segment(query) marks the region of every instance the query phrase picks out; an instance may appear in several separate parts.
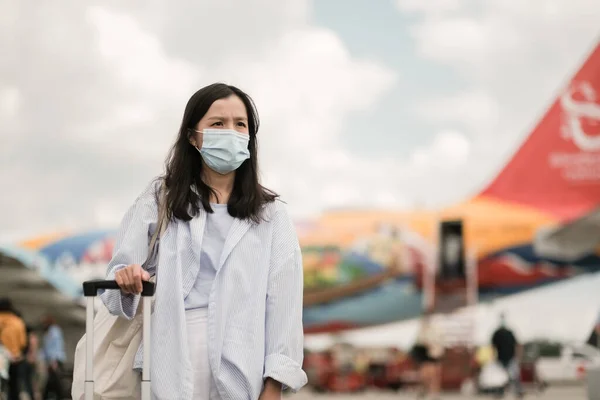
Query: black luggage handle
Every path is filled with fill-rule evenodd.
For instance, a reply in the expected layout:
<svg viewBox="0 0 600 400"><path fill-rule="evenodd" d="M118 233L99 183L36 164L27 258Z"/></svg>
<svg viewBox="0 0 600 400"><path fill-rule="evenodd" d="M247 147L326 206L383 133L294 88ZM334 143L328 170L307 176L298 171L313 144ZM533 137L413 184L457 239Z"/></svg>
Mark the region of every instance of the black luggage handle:
<svg viewBox="0 0 600 400"><path fill-rule="evenodd" d="M101 289L109 290L114 289L121 289L115 280L91 280L83 282L83 291L85 297L93 297L97 296L97 292ZM150 297L154 295L156 286L154 282L146 281L142 281L143 289L140 296L146 297Z"/></svg>

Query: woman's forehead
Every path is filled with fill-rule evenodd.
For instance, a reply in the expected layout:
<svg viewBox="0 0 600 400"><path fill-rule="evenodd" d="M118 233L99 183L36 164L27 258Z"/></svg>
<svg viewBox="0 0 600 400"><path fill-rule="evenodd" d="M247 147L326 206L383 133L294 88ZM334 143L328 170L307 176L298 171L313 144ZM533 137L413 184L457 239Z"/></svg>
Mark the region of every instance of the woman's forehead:
<svg viewBox="0 0 600 400"><path fill-rule="evenodd" d="M211 106L207 112L205 117L208 118L215 117L228 118L232 118L238 119L242 118L247 119L247 114L246 107L240 98L236 96L230 96L223 99L216 100Z"/></svg>

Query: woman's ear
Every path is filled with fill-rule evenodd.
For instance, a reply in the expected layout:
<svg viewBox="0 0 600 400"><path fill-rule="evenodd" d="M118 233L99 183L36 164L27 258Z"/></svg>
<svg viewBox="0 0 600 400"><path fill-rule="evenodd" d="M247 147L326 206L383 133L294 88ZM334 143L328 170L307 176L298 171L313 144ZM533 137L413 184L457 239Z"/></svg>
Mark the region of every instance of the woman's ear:
<svg viewBox="0 0 600 400"><path fill-rule="evenodd" d="M193 130L189 129L187 131L188 140L192 146L197 147L196 142L195 133Z"/></svg>

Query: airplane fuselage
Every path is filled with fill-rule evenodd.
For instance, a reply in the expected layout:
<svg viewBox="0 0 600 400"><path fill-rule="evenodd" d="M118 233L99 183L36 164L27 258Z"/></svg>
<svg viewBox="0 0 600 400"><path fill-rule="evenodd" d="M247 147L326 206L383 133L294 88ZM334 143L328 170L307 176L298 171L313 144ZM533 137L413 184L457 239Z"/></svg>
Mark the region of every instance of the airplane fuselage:
<svg viewBox="0 0 600 400"><path fill-rule="evenodd" d="M552 216L529 208L480 197L436 212L417 211L411 213L372 211L341 211L324 214L320 219L304 229L301 240L305 261L305 300L304 323L307 332L326 332L386 323L416 317L422 312L423 296L422 274L424 269L437 264L438 224L446 220L459 220L463 223L465 251L476 256L478 296L482 301L569 278L575 274L600 271L600 258L597 251L572 262L549 259L536 254L533 244L540 229L555 226L560 222ZM391 269L397 274L370 288L360 288L360 282L383 274ZM323 302L318 303L319 286L324 293L341 292L338 298L324 297ZM311 295L316 301L306 301Z"/></svg>

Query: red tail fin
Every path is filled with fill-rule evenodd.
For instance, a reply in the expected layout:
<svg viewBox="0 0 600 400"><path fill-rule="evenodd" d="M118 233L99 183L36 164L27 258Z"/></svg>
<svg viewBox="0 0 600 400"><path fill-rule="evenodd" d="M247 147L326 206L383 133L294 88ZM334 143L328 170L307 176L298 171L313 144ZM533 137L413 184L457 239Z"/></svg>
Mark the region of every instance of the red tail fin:
<svg viewBox="0 0 600 400"><path fill-rule="evenodd" d="M519 150L505 168L480 195L534 207L563 219L574 218L600 205L600 43L597 43L590 56L552 105L546 114Z"/></svg>

